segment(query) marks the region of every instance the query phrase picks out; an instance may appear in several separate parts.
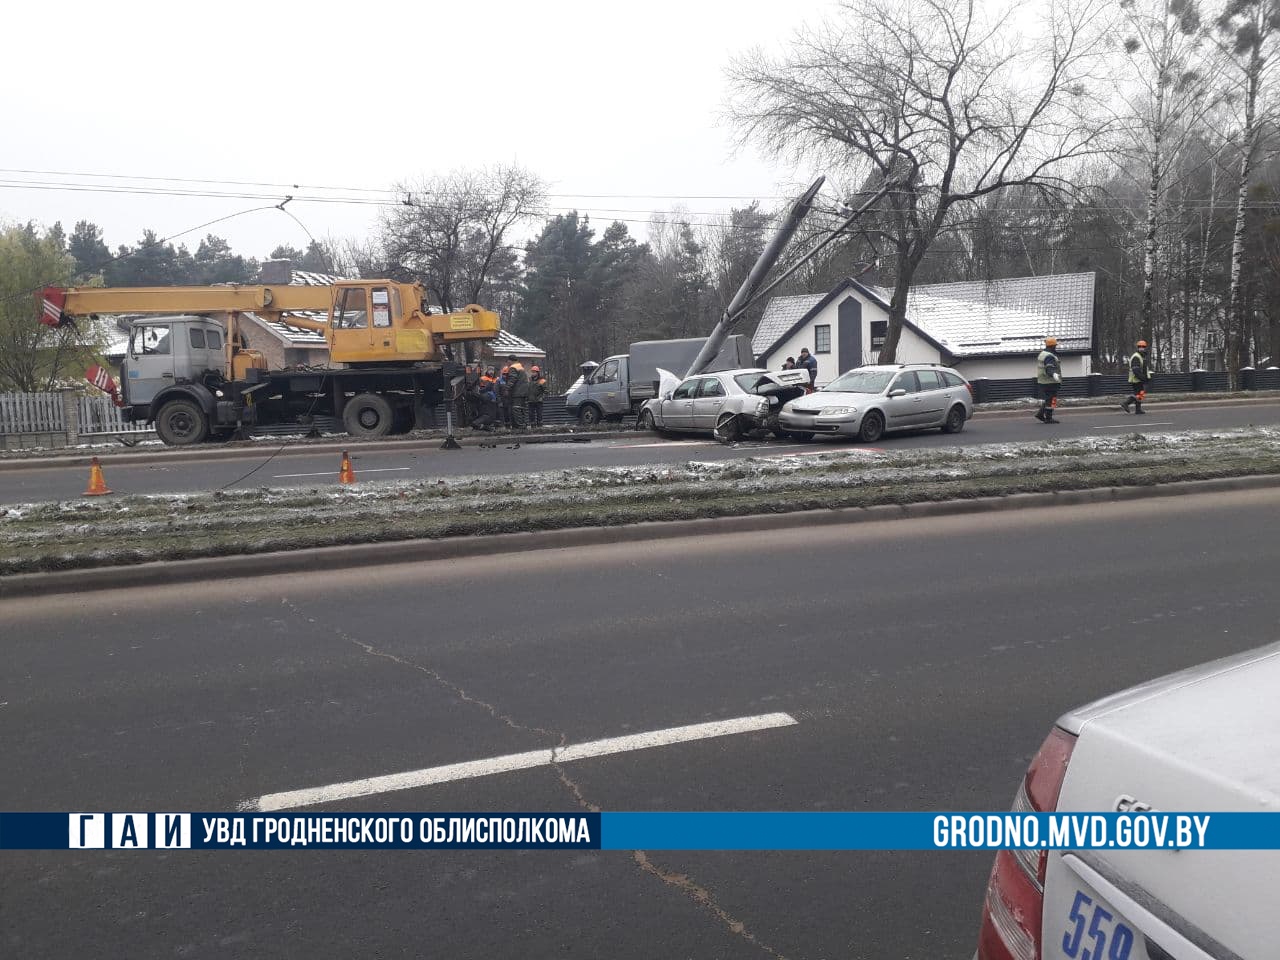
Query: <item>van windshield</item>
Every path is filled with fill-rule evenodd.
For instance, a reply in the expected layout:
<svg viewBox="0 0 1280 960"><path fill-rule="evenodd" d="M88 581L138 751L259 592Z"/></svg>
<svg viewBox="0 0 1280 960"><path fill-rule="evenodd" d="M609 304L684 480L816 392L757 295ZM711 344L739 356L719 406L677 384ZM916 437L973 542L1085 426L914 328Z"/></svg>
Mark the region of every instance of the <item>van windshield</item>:
<svg viewBox="0 0 1280 960"><path fill-rule="evenodd" d="M888 384L895 371L855 369L842 375L821 388L822 391L833 392L860 393L874 394L882 392Z"/></svg>

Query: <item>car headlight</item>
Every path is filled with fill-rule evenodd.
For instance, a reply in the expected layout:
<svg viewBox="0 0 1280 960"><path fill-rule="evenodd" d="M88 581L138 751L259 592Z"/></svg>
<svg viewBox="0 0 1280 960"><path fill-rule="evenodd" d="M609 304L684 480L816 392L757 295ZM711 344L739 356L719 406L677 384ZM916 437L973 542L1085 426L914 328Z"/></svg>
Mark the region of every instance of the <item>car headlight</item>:
<svg viewBox="0 0 1280 960"><path fill-rule="evenodd" d="M852 414L858 412L856 407L839 406L837 407L826 407L821 409L820 414L824 416L831 416Z"/></svg>

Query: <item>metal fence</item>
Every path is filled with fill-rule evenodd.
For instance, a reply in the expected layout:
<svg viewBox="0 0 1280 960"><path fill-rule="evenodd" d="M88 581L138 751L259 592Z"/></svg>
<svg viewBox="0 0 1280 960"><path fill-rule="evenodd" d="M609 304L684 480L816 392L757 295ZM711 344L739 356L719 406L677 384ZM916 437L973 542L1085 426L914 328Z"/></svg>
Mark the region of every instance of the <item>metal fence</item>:
<svg viewBox="0 0 1280 960"><path fill-rule="evenodd" d="M1163 393L1227 392L1232 388L1230 374L1224 371L1214 372L1200 370L1184 373L1157 373L1148 386L1148 393ZM1084 377L1064 378L1059 395L1064 398L1099 397L1127 393L1129 389L1127 374L1112 375L1095 373ZM1018 400L1038 396L1035 378L999 379L976 378L972 382L976 402L983 403ZM1237 372L1239 388L1247 391L1280 389L1280 369L1272 367L1262 370L1246 368Z"/></svg>

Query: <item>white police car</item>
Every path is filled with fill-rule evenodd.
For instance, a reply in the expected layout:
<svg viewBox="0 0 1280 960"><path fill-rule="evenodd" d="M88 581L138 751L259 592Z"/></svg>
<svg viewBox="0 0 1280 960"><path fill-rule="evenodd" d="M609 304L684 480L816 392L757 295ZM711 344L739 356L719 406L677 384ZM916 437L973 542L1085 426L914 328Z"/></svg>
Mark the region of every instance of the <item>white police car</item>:
<svg viewBox="0 0 1280 960"><path fill-rule="evenodd" d="M1256 960L1280 956L1280 850L1002 850L996 857L983 910L976 960ZM1155 680L1078 709L1060 719L1033 760L1013 805L1015 811L1067 812L1156 811L1280 812L1280 643Z"/></svg>

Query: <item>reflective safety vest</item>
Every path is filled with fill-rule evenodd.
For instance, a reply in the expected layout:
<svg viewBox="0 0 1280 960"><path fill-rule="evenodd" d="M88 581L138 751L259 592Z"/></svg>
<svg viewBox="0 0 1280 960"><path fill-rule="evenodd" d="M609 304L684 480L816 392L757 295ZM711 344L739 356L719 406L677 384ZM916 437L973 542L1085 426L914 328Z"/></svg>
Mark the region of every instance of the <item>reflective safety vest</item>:
<svg viewBox="0 0 1280 960"><path fill-rule="evenodd" d="M1135 351L1130 360L1129 384L1134 384L1145 383L1151 379L1148 358L1139 351Z"/></svg>
<svg viewBox="0 0 1280 960"><path fill-rule="evenodd" d="M1038 384L1046 385L1059 382L1054 375L1059 372L1059 363L1055 353L1048 349L1043 349L1038 356L1036 363L1036 379Z"/></svg>

